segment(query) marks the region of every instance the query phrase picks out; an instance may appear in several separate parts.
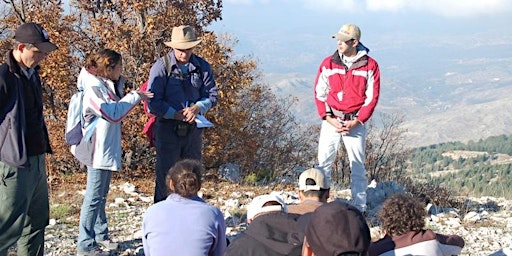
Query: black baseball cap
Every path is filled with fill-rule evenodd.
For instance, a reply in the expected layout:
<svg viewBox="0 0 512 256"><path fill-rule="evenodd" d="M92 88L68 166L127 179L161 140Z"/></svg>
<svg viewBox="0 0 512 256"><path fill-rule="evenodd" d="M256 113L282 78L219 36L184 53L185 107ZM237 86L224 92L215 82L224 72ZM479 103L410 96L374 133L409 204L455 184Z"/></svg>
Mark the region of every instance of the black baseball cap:
<svg viewBox="0 0 512 256"><path fill-rule="evenodd" d="M58 47L49 41L49 37L47 32L43 28L40 24L31 22L29 23L25 23L21 25L16 29L14 39L21 43L29 43L33 45L43 52L48 53L57 49Z"/></svg>

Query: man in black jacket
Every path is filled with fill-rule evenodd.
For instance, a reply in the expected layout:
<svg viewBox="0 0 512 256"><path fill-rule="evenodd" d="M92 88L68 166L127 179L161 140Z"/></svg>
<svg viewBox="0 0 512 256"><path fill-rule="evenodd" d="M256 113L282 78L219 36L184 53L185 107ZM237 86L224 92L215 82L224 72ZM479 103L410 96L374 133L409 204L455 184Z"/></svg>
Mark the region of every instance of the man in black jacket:
<svg viewBox="0 0 512 256"><path fill-rule="evenodd" d="M266 256L301 255L305 227L309 216L307 215L291 214L287 213L286 205L280 197L271 195L264 195L254 198L248 208L248 220L249 224L247 230L232 242L229 245L225 254L227 256L243 255L250 256Z"/></svg>
<svg viewBox="0 0 512 256"><path fill-rule="evenodd" d="M17 28L14 38L16 42L13 50L9 51L5 62L0 67L0 256L7 255L7 251L10 246L17 242L17 255L44 255L44 233L49 221L49 207L45 160L45 153L51 153L47 128L43 116L42 84L38 73L38 65L49 53L58 48L49 41L48 34L38 23L25 23Z"/></svg>
<svg viewBox="0 0 512 256"><path fill-rule="evenodd" d="M365 218L363 214L356 207L341 201L336 200L329 203L324 204L316 209L310 216L305 234L302 256L321 256L326 255L349 256L366 256L371 240L371 234Z"/></svg>

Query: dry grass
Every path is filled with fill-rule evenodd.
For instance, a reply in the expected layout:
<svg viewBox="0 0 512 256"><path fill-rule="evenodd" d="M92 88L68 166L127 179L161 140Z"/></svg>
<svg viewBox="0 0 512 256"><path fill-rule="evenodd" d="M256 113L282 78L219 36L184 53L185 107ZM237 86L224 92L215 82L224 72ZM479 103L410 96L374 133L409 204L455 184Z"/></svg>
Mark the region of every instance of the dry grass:
<svg viewBox="0 0 512 256"><path fill-rule="evenodd" d="M83 194L86 188L87 172L78 172L72 174L60 175L58 179L54 180L49 185L50 207L50 218L57 219L62 222L68 222L72 223L78 221L81 206L83 199ZM149 196L153 196L154 186L154 181L152 178L134 179L127 178L126 176L118 172L114 172L112 178L107 201L111 202L118 197L126 197L126 193L112 188L114 186L119 186L127 182L135 185L137 192Z"/></svg>
<svg viewBox="0 0 512 256"><path fill-rule="evenodd" d="M53 180L49 187L50 203L50 218L72 224L78 221L84 192L86 188L87 172L84 171L71 174L63 175ZM214 205L218 205L224 200L234 198L233 193L241 193L241 203L247 203L255 196L268 193L278 190L296 190L292 185L285 185L279 184L266 186L262 185L257 186L232 183L220 180L206 176L201 189L202 197L208 202ZM151 174L146 177L132 178L122 172L114 172L111 183L107 201L112 202L117 198L126 198L127 194L123 191L113 188L128 183L134 185L137 193L150 197L154 195L154 178Z"/></svg>

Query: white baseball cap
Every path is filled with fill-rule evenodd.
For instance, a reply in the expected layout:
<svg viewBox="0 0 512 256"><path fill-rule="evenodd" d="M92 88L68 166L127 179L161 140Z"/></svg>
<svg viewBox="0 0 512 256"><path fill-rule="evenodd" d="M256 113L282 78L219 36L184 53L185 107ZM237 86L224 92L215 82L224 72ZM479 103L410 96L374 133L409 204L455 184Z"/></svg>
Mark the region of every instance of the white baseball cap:
<svg viewBox="0 0 512 256"><path fill-rule="evenodd" d="M322 189L328 189L329 185L327 180L323 172L324 171L314 168L313 168L303 171L299 177L299 190L304 191L318 191ZM307 185L307 181L308 179L312 179L314 181L315 185Z"/></svg>
<svg viewBox="0 0 512 256"><path fill-rule="evenodd" d="M287 212L287 207L284 201L281 197L276 195L266 194L267 195L262 195L255 197L247 207L247 220L252 221L256 215L266 212L271 212L275 211L277 212L281 211L283 212ZM278 204L264 206L270 202L275 202Z"/></svg>

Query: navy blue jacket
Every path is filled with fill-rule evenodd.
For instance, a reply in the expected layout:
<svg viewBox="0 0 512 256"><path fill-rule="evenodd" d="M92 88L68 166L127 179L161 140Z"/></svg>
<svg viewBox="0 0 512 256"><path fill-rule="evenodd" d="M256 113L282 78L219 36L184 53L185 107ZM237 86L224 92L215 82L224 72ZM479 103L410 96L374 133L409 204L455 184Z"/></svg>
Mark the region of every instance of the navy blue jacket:
<svg viewBox="0 0 512 256"><path fill-rule="evenodd" d="M179 111L191 105L192 103L198 105L200 111L203 115L211 108L217 104L218 96L218 91L210 64L200 57L194 54L190 58L187 74L183 74L178 65L173 50L167 53L170 63L170 74L167 73L165 62L163 57L158 59L152 67L150 71L149 82L148 88L154 93L154 97L149 100L149 106L150 112L158 117L168 119L173 119L175 112Z"/></svg>

